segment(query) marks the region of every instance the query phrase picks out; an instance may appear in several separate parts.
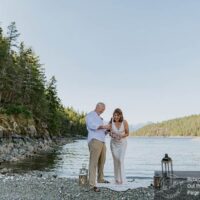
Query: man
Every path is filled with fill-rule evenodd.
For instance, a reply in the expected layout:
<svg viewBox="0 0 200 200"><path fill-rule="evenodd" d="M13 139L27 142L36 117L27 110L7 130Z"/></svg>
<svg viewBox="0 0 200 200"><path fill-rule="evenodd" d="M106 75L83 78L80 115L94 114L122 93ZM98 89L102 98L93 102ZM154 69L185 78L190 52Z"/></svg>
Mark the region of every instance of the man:
<svg viewBox="0 0 200 200"><path fill-rule="evenodd" d="M100 191L96 186L96 171L98 168L98 175L97 179L98 183L108 183L108 181L104 180L104 173L103 173L106 156L106 149L105 140L106 130L110 128L110 125L103 125L103 119L99 116L104 112L105 108L105 104L101 102L96 105L96 106L95 110L87 114L86 118L86 122L88 133L88 143L90 155L89 166L89 184L91 188L92 186L95 192L99 192Z"/></svg>

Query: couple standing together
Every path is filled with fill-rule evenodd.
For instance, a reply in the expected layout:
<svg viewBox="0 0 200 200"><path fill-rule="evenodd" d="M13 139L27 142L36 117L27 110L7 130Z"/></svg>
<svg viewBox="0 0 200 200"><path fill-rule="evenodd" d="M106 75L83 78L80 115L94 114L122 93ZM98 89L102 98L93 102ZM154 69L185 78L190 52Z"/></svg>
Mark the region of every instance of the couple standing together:
<svg viewBox="0 0 200 200"><path fill-rule="evenodd" d="M124 171L124 157L127 145L127 141L126 138L129 134L128 124L126 120L123 119L123 115L122 111L118 108L114 110L113 115L109 123L105 125L100 115L104 112L105 108L105 104L101 102L96 105L95 110L87 114L86 118L86 122L88 133L88 143L90 155L89 164L89 185L93 188L96 193L100 191L96 186L96 174L97 176L97 183L110 183L104 179L104 166L106 158L106 152L105 137L108 133L111 138L110 146L113 158L114 168L114 175L116 184L120 184L124 183L126 179Z"/></svg>

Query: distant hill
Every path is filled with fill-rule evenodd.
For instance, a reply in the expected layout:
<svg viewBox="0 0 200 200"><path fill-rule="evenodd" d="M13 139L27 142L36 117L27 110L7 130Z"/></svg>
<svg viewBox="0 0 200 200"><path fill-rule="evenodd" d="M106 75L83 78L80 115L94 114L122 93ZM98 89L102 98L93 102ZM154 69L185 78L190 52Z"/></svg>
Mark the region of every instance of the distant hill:
<svg viewBox="0 0 200 200"><path fill-rule="evenodd" d="M153 123L154 122L148 122L144 123L140 123L136 124L132 125L134 124L129 125L129 130L130 132L135 131L145 126Z"/></svg>
<svg viewBox="0 0 200 200"><path fill-rule="evenodd" d="M190 115L192 116L181 117L183 118L178 118L166 121L164 121L160 123L155 123L149 124L137 130L131 131L131 134L129 135L140 136L200 136L200 115Z"/></svg>

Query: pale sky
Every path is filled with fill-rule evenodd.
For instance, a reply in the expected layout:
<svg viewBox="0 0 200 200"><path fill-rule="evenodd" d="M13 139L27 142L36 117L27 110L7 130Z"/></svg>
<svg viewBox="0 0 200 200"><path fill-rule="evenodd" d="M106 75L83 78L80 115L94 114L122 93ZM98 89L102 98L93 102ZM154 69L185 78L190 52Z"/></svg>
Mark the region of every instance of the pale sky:
<svg viewBox="0 0 200 200"><path fill-rule="evenodd" d="M18 30L21 34L19 40L24 41L27 46L31 46L43 64L48 78L55 75L57 82L58 95L65 106L72 106L77 110L87 112L93 110L97 102L101 101L105 102L107 109L103 115L105 119L109 120L115 107L120 107L129 123L133 124L150 121L157 122L183 116L199 113L200 93L200 0L194 0L123 0L83 0L57 0L0 0L0 24L6 33L6 28L12 21L16 22Z"/></svg>

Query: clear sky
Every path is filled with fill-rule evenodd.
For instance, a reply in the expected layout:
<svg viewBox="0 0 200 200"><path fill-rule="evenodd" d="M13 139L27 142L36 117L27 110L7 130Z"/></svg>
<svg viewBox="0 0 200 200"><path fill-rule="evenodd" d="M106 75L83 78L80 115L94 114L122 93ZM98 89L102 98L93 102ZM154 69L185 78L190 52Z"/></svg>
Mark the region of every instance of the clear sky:
<svg viewBox="0 0 200 200"><path fill-rule="evenodd" d="M19 0L0 0L0 22L5 31L10 22L15 21L18 29L21 34L19 40L24 41L27 46L31 46L44 65L48 79L54 74L57 80L58 94L65 106L72 106L77 110L87 112L93 110L96 103L100 101L106 102L107 108L103 116L109 120L115 107L122 108L125 118L132 124L150 121L157 122L178 117L199 113L200 103L200 0L194 0L98 0Z"/></svg>

